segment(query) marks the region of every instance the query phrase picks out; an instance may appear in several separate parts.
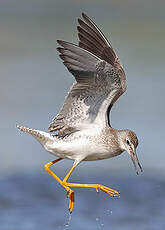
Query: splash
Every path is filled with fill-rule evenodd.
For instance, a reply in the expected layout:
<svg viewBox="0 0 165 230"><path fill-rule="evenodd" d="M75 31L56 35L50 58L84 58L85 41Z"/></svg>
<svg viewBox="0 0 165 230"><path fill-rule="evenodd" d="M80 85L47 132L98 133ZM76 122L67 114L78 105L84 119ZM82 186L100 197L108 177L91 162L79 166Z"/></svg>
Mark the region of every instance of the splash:
<svg viewBox="0 0 165 230"><path fill-rule="evenodd" d="M69 212L69 214L67 222L66 221L65 227L69 227L72 217L72 213Z"/></svg>

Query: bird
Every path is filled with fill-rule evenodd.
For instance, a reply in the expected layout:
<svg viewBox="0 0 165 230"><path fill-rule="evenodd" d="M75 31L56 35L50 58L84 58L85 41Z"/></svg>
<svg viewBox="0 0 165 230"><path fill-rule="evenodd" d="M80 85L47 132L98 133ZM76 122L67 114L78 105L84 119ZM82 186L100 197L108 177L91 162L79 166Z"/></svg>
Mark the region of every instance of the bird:
<svg viewBox="0 0 165 230"><path fill-rule="evenodd" d="M68 70L73 76L75 80L69 92L59 113L53 119L49 127L47 132L29 128L21 125L17 125L18 130L31 134L47 151L58 158L44 165L45 170L67 190L67 197L69 197L69 210L71 214L74 207L74 191L70 188L74 187L93 188L98 192L102 191L113 197L120 197L120 192L110 188L101 184L84 184L67 182L75 168L83 161L93 161L106 159L114 157L126 151L127 151L134 165L137 174L143 171L137 156L136 149L138 145L138 139L135 133L129 129L119 130L112 127L110 121L110 113L113 105L117 100L126 90L126 76L122 65L117 55L105 36L94 22L83 12L82 17L78 19L78 24L77 28L79 41L77 45L61 40L57 40L59 46L57 49L59 56ZM50 167L63 159L68 159L73 161L73 165L62 181L50 168Z"/></svg>

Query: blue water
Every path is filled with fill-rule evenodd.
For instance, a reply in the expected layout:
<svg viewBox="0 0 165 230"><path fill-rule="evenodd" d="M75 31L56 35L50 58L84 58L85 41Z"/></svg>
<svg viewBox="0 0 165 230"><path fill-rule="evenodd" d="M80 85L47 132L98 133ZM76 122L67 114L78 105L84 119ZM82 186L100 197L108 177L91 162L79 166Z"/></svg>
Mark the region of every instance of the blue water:
<svg viewBox="0 0 165 230"><path fill-rule="evenodd" d="M0 178L0 230L39 230L43 229L50 230L58 229L87 230L96 229L139 230L165 230L165 182L162 177L154 176L134 176L130 177L126 176L105 175L104 173L101 175L84 175L74 177L74 182L82 182L95 183L99 182L112 188L120 190L121 194L121 198L111 198L106 194L102 192L98 193L93 189L74 188L75 194L75 208L70 218L68 210L68 201L65 190L45 172L40 172L41 176L37 173L25 174L21 175L19 174L4 176Z"/></svg>

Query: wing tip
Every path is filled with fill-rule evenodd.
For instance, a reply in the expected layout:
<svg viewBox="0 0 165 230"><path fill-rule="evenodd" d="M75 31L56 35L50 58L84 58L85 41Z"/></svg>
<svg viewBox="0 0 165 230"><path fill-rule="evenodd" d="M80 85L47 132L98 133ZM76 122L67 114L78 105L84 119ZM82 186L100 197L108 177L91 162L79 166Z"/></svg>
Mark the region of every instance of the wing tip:
<svg viewBox="0 0 165 230"><path fill-rule="evenodd" d="M62 53L62 49L64 48L61 47L57 47L56 50L60 53Z"/></svg>
<svg viewBox="0 0 165 230"><path fill-rule="evenodd" d="M63 40L59 40L58 38L57 43L62 46L63 46L64 41Z"/></svg>
<svg viewBox="0 0 165 230"><path fill-rule="evenodd" d="M84 19L89 17L85 14L87 13L82 12L82 16Z"/></svg>
<svg viewBox="0 0 165 230"><path fill-rule="evenodd" d="M78 18L78 24L81 26L83 22L84 21L80 18Z"/></svg>

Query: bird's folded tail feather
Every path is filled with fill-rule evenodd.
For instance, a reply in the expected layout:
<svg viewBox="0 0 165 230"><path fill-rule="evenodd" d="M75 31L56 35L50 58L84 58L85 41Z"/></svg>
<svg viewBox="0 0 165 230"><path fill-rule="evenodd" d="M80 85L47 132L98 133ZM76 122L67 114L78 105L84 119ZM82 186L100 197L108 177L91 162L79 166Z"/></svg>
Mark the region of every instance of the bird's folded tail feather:
<svg viewBox="0 0 165 230"><path fill-rule="evenodd" d="M53 138L50 134L43 131L33 129L18 125L15 126L20 130L20 131L31 134L34 138L38 140L41 144L45 144L43 143L49 141L53 140Z"/></svg>

